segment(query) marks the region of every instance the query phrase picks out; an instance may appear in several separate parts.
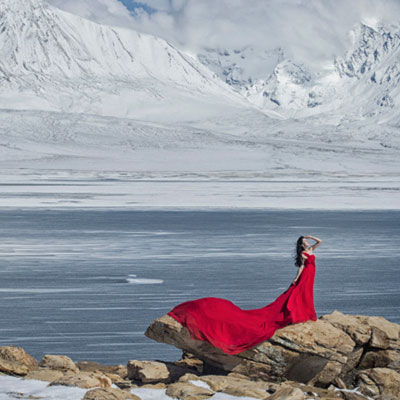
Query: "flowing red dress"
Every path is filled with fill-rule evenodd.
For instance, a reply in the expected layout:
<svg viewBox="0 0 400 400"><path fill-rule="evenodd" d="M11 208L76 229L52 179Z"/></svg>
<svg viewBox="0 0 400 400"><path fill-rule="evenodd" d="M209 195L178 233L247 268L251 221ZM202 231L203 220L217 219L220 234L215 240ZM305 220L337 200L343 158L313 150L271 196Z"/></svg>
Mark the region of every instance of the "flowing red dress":
<svg viewBox="0 0 400 400"><path fill-rule="evenodd" d="M198 340L206 341L221 349L228 354L236 354L253 347L273 336L275 331L288 325L317 319L314 304L313 290L315 273L315 256L305 253L307 257L304 264L304 268L297 282L291 284L289 288L271 303L261 308L246 310L240 308L228 300L222 298L208 297L184 302L174 307L168 314L188 329L192 338Z"/></svg>

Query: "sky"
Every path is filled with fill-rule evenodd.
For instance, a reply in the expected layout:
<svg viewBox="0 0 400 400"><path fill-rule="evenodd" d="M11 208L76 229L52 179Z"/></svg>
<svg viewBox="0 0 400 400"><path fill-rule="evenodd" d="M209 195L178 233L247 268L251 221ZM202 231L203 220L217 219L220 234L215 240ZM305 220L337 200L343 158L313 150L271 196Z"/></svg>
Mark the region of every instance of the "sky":
<svg viewBox="0 0 400 400"><path fill-rule="evenodd" d="M400 24L400 0L143 0L139 1L127 0L47 0L51 3L70 12L75 13L98 22L126 27L159 36L180 47L195 53L206 47L235 49L251 46L257 49L270 50L279 47L283 48L286 56L312 67L314 63L319 69L327 62L337 56L343 56L349 45L349 32L355 24L361 22L373 27L382 24Z"/></svg>

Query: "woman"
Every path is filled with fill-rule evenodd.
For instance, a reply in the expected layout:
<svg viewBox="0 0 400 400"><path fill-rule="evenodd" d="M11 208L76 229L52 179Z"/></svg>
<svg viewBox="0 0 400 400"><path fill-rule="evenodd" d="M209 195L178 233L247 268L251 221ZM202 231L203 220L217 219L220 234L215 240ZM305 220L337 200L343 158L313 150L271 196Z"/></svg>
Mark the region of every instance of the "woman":
<svg viewBox="0 0 400 400"><path fill-rule="evenodd" d="M303 322L317 319L314 307L313 290L315 271L315 256L311 253L323 242L316 237L308 235L299 237L296 244L295 265L299 267L297 274L290 287L273 302L259 309L245 310L238 307L228 300L220 298L208 297L182 303L173 308L168 314L188 329L192 338L198 340L207 341L214 346L218 347L228 354L236 354L253 347L271 337L277 329L282 328L290 324ZM316 242L312 247L306 239L311 239Z"/></svg>

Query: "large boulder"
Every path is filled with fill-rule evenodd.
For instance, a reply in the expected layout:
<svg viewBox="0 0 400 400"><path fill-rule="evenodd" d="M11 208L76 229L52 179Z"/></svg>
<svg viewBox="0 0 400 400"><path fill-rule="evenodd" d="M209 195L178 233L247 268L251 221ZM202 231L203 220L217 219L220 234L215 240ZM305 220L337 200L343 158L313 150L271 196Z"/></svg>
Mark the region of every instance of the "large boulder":
<svg viewBox="0 0 400 400"><path fill-rule="evenodd" d="M38 364L35 358L26 353L21 347L7 346L0 346L0 371L9 374L21 375L22 376L26 375L30 372L38 368Z"/></svg>
<svg viewBox="0 0 400 400"><path fill-rule="evenodd" d="M334 310L332 314L326 315L314 321L290 325L276 331L273 337L252 348L235 355L226 354L220 349L207 342L192 339L188 330L167 314L153 321L144 334L148 337L160 342L171 344L179 348L203 361L205 366L210 365L228 372L235 372L256 379L279 382L289 380L320 387L327 387L338 382L348 388L353 388L359 380L358 371L362 369L385 367L398 368L400 356L400 326L379 317L346 315Z"/></svg>

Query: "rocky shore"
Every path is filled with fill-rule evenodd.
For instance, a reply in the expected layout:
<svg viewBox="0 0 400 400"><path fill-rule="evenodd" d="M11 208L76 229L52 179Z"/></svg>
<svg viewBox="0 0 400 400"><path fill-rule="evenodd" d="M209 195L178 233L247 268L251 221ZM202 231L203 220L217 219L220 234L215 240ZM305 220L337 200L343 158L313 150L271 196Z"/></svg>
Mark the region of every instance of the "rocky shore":
<svg viewBox="0 0 400 400"><path fill-rule="evenodd" d="M68 357L60 355L45 355L39 363L21 348L10 346L0 347L0 373L21 377L27 380L47 381L49 386L71 386L86 389L83 400L109 400L142 399L131 391L136 388L164 389L166 396L177 399L190 400L211 399L217 392L233 396L273 400L303 400L307 399L330 400L336 399L353 400L373 399L382 400L400 399L400 325L388 321L384 318L358 315L346 315L334 310L332 314L324 315L317 320L288 326L277 331L273 337L257 346L236 355L229 355L207 343L191 339L188 331L167 314L152 322L144 334L154 340L176 346L183 350L181 360L168 362L157 360L147 361L131 360L125 365L108 366L86 361L74 362ZM15 388L15 392L9 394L10 398L29 399Z"/></svg>

